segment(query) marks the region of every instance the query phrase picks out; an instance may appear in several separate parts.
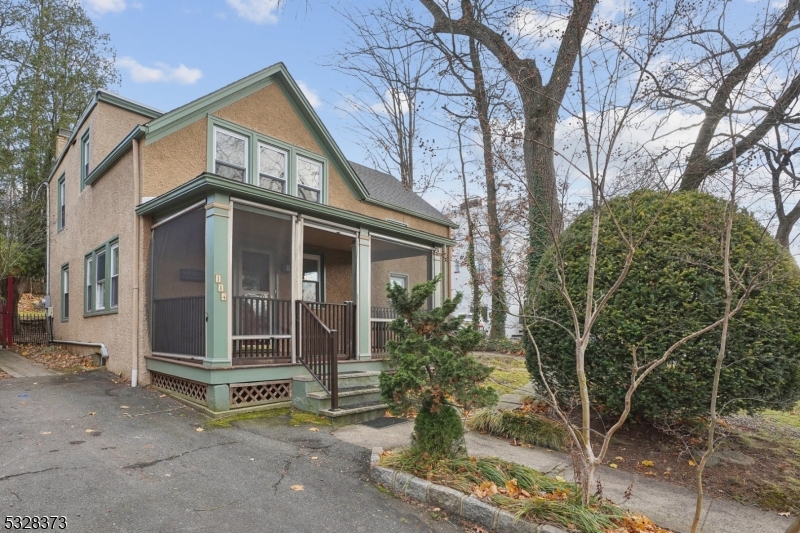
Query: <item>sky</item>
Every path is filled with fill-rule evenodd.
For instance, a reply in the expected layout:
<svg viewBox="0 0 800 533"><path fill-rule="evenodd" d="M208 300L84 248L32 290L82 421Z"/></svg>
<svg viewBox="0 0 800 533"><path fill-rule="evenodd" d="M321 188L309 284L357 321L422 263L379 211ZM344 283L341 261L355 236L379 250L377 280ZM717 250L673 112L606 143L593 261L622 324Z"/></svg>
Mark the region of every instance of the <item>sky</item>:
<svg viewBox="0 0 800 533"><path fill-rule="evenodd" d="M345 33L345 24L330 6L321 2L292 2L284 9L276 9L276 0L81 0L98 29L109 34L116 53L116 64L121 76L121 84L110 89L124 96L164 111L173 109L248 75L278 62L284 63L347 157L354 161L367 163L368 159L345 125L343 114L334 107L343 101L338 92L346 93L353 82L327 65Z"/></svg>

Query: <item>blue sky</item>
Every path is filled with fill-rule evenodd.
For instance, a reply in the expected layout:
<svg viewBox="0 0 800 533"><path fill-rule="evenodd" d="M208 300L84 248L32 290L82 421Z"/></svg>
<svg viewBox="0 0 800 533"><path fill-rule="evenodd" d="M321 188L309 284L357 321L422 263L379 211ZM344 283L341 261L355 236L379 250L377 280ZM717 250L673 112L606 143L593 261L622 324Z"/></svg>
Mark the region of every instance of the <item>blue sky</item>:
<svg viewBox="0 0 800 533"><path fill-rule="evenodd" d="M99 30L110 34L122 80L121 85L112 89L122 95L165 111L172 109L277 62L284 62L293 76L297 80L348 158L362 162L367 161L362 149L351 140L352 134L344 126L342 114L334 108L341 99L336 92L346 92L350 82L347 77L324 65L337 47L344 32L344 22L327 4L313 2L293 2L284 10L275 10L275 0L81 0Z"/></svg>

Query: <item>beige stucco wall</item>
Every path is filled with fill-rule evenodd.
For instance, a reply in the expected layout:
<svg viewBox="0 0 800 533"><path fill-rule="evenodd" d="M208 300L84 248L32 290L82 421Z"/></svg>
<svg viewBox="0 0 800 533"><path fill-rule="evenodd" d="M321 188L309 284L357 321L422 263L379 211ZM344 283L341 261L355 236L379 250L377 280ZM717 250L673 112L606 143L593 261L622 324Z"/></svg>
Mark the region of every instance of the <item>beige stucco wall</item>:
<svg viewBox="0 0 800 533"><path fill-rule="evenodd" d="M103 160L136 125L146 123L148 118L100 101L92 111L76 135L74 143L66 147L66 152L49 185L50 216L48 222L50 234L50 292L53 309L55 339L99 343L105 344L109 352L108 369L129 378L131 373L131 358L133 347L133 326L132 281L134 269L133 262L133 153L129 152L95 184L80 190L80 141L86 130L90 131L90 171ZM85 275L84 256L99 246L118 235L119 241L119 305L117 313L88 317L83 316L85 302L84 285ZM61 266L69 263L70 318L67 322L61 322ZM65 226L60 232L57 228L58 200L57 182L63 172L65 176ZM140 331L140 369L144 370L143 345L149 349L149 334L145 326ZM149 235L144 240L139 254L144 265L145 252L149 249ZM140 287L144 284L146 268L140 268ZM147 376L139 374L143 385L148 382ZM73 351L82 352L88 351L74 346ZM110 276L106 290L110 292ZM144 308L138 312L143 317Z"/></svg>
<svg viewBox="0 0 800 533"><path fill-rule="evenodd" d="M373 261L371 264L371 307L389 307L389 302L386 293L386 287L390 280L390 273L402 274L408 276L408 288L428 280L430 259L426 260L426 256L421 255L412 257L397 259L392 259L381 261Z"/></svg>
<svg viewBox="0 0 800 533"><path fill-rule="evenodd" d="M142 195L146 197L158 196L183 184L207 170L207 119L202 117L188 126L156 141L145 145L143 149L143 173ZM307 150L330 160L330 156L326 154L277 84L272 84L214 112L214 116ZM328 205L360 213L384 221L388 218L404 222L414 229L441 236L448 236L449 227L394 210L370 204L356 199L334 166L328 164Z"/></svg>

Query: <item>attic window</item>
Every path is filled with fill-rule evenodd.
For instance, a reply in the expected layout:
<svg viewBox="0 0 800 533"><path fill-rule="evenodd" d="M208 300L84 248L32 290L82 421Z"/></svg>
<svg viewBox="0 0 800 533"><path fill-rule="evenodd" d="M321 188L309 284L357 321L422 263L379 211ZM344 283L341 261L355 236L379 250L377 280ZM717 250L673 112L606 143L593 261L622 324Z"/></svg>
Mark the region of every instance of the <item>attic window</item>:
<svg viewBox="0 0 800 533"><path fill-rule="evenodd" d="M236 181L247 182L247 160L248 138L223 130L215 129L215 173L222 176Z"/></svg>
<svg viewBox="0 0 800 533"><path fill-rule="evenodd" d="M322 165L320 162L315 161L301 157L297 157L297 193L299 197L317 203L321 203Z"/></svg>
<svg viewBox="0 0 800 533"><path fill-rule="evenodd" d="M287 164L288 154L284 151L265 144L259 143L259 186L268 190L282 193L286 193Z"/></svg>

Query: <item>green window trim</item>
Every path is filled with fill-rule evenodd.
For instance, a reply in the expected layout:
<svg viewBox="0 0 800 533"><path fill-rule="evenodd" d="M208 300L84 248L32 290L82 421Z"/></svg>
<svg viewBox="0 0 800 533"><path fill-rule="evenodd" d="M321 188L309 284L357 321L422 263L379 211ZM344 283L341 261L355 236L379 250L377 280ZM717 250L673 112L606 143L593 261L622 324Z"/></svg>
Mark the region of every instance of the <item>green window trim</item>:
<svg viewBox="0 0 800 533"><path fill-rule="evenodd" d="M80 173L80 190L83 191L86 185L86 181L90 173L88 168L89 164L89 159L91 147L90 140L90 132L88 128L81 138L80 150L81 148L80 157L81 164Z"/></svg>
<svg viewBox="0 0 800 533"><path fill-rule="evenodd" d="M61 279L61 294L60 299L61 305L60 314L61 322L69 322L69 264L66 263L61 266Z"/></svg>
<svg viewBox="0 0 800 533"><path fill-rule="evenodd" d="M65 209L66 203L65 177L65 173L58 179L57 186L58 207L57 212L57 229L59 232L65 228Z"/></svg>
<svg viewBox="0 0 800 533"><path fill-rule="evenodd" d="M226 130L237 135L247 138L247 184L259 187L259 180L260 170L259 161L260 145L264 145L287 153L285 194L302 199L298 194L298 180L297 176L298 158L309 160L321 164L320 201L308 203L326 205L328 201L328 173L329 161L325 157L296 146L249 129L221 118L207 114L207 169L209 173L215 174L215 130Z"/></svg>
<svg viewBox="0 0 800 533"><path fill-rule="evenodd" d="M112 290L115 282L118 290L118 265L112 264L112 260L118 262L119 239L117 235L85 255L84 262L83 295L84 317L99 316L118 313L118 291L117 300L112 303ZM117 268L117 274L113 274L112 268ZM98 273L102 276L98 280Z"/></svg>

